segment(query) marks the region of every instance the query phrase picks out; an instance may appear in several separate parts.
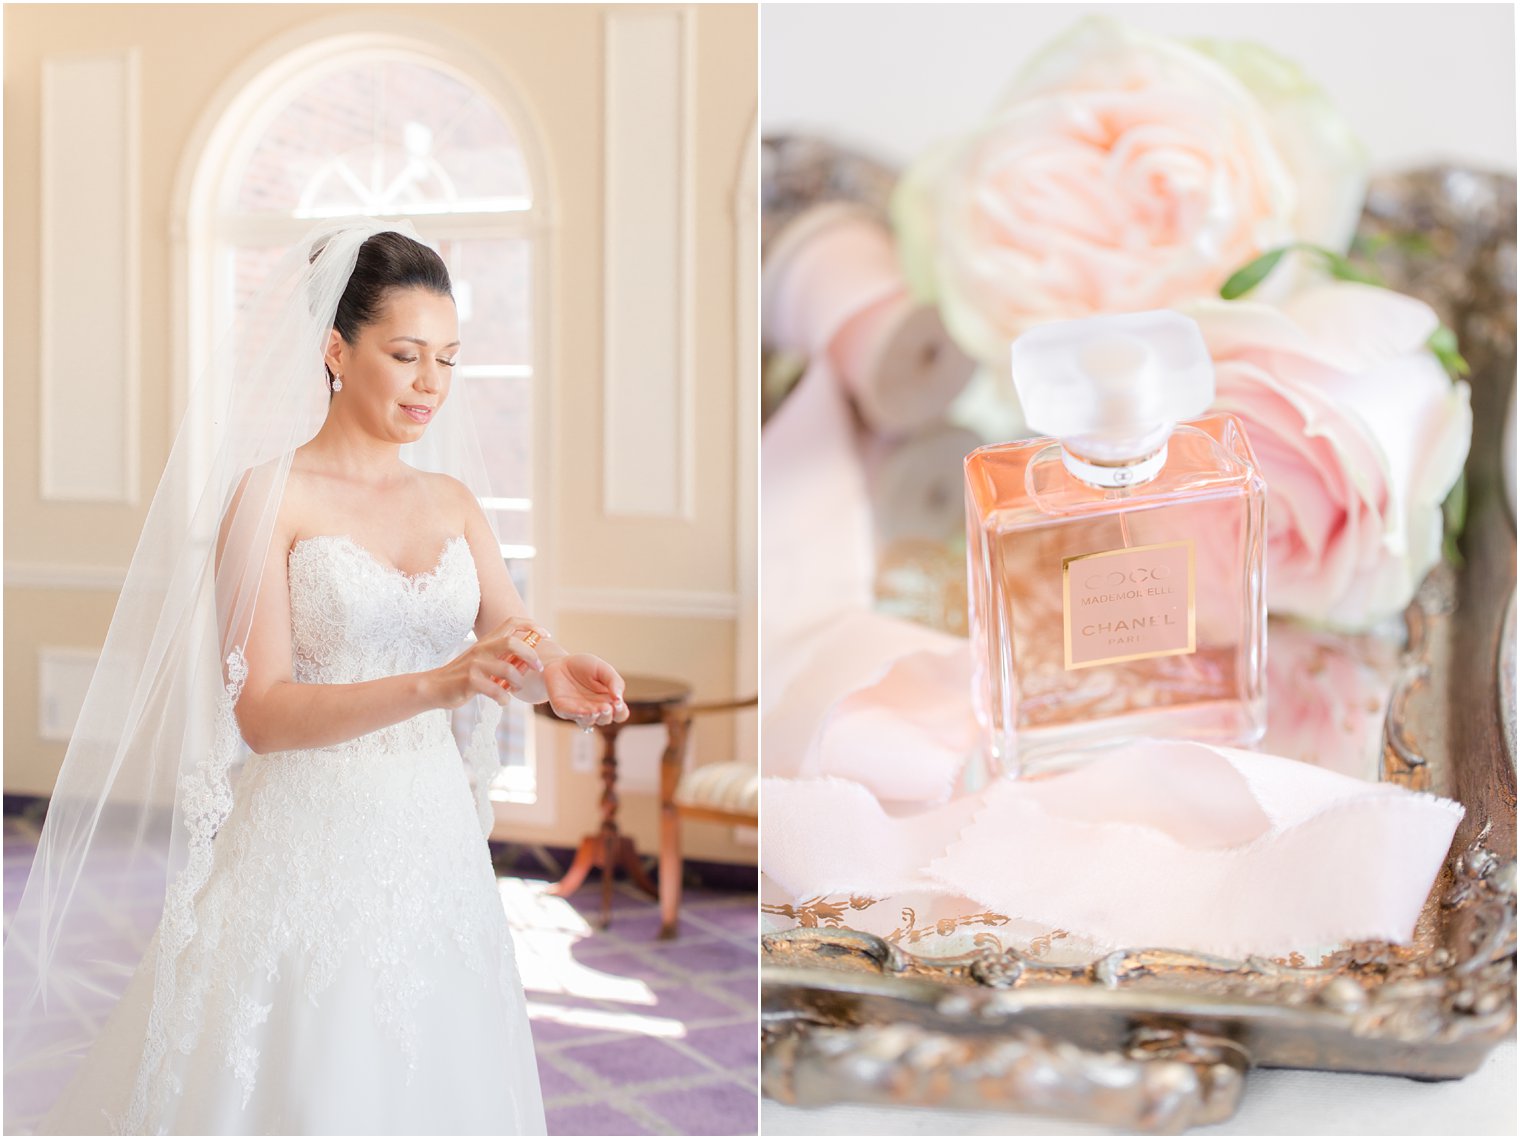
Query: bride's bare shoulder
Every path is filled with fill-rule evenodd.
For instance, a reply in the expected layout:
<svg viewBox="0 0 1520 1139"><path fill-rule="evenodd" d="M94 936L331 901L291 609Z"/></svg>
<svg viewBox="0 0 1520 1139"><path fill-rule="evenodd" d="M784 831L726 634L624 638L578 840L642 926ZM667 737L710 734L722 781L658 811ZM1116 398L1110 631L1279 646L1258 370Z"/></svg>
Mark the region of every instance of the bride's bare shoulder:
<svg viewBox="0 0 1520 1139"><path fill-rule="evenodd" d="M464 482L457 477L444 473L417 469L416 473L432 493L456 499L467 497L473 499L472 493Z"/></svg>
<svg viewBox="0 0 1520 1139"><path fill-rule="evenodd" d="M461 533L481 510L479 503L468 486L458 478L441 472L417 471L427 492L439 509L456 522L458 529Z"/></svg>

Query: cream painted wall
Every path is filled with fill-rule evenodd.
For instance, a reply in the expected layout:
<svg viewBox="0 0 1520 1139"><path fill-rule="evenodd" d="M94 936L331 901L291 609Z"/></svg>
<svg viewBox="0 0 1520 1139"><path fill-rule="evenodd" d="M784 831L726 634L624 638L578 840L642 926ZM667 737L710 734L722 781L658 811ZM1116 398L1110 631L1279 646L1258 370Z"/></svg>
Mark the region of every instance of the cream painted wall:
<svg viewBox="0 0 1520 1139"><path fill-rule="evenodd" d="M652 599L688 592L743 612L734 502L755 487L755 472L737 469L737 223L734 207L756 112L756 15L753 7L680 5L649 8L683 13L694 61L690 96L693 319L689 355L694 379L695 503L690 519L607 518L603 515L601 455L603 375L604 8L593 5L109 5L8 5L4 12L4 157L5 791L46 794L62 759L62 746L39 739L37 657L43 646L99 648L114 600L113 578L127 563L170 442L175 317L171 301L175 178L203 114L250 55L307 27L364 29L366 19L407 19L472 45L519 95L552 171L549 373L552 378L552 514L542 535L552 625L561 641L605 655L625 671L692 678L699 700L733 695L740 635L733 617L648 612ZM141 501L133 506L42 501L39 486L39 367L40 81L44 59L124 49L138 52L140 124ZM552 774L553 821L506 820L498 836L572 846L596 821L597 780L570 770L570 732L547 724L539 731L540 761ZM690 855L753 863L754 847L722 828L693 824L686 835ZM657 833L652 797L626 793L623 818L641 849L652 851ZM699 731L699 756L724 757L736 747L732 723L709 723Z"/></svg>

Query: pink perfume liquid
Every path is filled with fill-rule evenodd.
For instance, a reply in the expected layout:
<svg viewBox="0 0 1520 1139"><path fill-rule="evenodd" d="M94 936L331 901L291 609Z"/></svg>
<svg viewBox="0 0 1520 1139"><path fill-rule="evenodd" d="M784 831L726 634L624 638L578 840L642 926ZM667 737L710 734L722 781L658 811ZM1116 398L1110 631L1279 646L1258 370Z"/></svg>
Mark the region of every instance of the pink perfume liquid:
<svg viewBox="0 0 1520 1139"><path fill-rule="evenodd" d="M1266 489L1238 420L1219 414L1179 426L1171 435L1160 471L1139 485L1111 488L1091 485L1067 471L1058 442L1042 439L980 448L966 458L969 596L976 705L993 770L1022 775L1066 762L1063 755L1103 743L1148 737L1181 737L1228 745L1248 745L1265 730L1265 612L1263 581Z"/></svg>

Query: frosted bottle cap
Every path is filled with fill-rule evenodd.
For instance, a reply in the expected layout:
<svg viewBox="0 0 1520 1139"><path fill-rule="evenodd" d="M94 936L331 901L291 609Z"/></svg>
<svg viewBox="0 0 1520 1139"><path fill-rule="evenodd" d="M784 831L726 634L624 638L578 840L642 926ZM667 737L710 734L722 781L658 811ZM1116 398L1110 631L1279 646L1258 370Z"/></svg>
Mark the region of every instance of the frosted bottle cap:
<svg viewBox="0 0 1520 1139"><path fill-rule="evenodd" d="M1161 450L1178 422L1203 414L1214 399L1214 368L1199 328L1192 319L1172 310L1117 314L1040 325L1023 334L1011 348L1012 376L1027 423L1035 431L1059 439L1067 450L1099 464L1119 464L1140 460Z"/></svg>

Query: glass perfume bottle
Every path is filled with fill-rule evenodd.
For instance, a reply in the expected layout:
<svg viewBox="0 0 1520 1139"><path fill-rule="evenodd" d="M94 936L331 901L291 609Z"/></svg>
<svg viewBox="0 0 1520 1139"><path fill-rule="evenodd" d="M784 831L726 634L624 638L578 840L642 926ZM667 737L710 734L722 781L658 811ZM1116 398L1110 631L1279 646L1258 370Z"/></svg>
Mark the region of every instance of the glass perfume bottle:
<svg viewBox="0 0 1520 1139"><path fill-rule="evenodd" d="M1097 744L1147 737L1182 737L1228 745L1248 745L1265 730L1265 606L1263 588L1266 488L1240 423L1230 415L1201 416L1214 398L1213 364L1195 323L1175 312L1150 312L1055 323L1031 329L1012 346L1012 374L1029 425L1048 437L980 448L965 458L970 616L976 709L992 769L1018 776L1077 761Z"/></svg>

